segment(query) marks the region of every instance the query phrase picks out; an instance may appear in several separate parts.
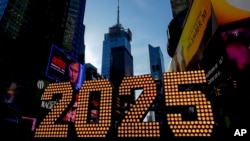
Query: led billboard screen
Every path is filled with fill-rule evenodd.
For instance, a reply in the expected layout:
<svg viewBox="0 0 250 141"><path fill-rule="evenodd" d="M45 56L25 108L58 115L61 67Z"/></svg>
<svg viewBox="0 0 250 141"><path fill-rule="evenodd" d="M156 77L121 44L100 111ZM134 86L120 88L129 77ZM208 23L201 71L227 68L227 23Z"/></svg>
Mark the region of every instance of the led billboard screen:
<svg viewBox="0 0 250 141"><path fill-rule="evenodd" d="M250 66L250 53L249 49L250 41L249 42L250 36L250 27L238 27L227 30L221 33L222 38L225 43L226 52L228 56L228 58L234 65L238 70L243 70Z"/></svg>
<svg viewBox="0 0 250 141"><path fill-rule="evenodd" d="M79 89L83 83L84 73L84 66L77 61L72 57L59 48L55 45L52 44L49 58L46 72L46 76L57 82L61 82L76 81L75 84L75 89Z"/></svg>
<svg viewBox="0 0 250 141"><path fill-rule="evenodd" d="M204 38L206 32L205 32L208 27L211 16L211 1L209 0L205 0L201 1L193 1L192 6L187 16L187 18L185 24L183 28L182 34L179 41L176 51L177 55L177 60L181 67L180 66L181 71L185 71L186 67L187 67L198 50L201 46L200 45L204 39L203 36Z"/></svg>

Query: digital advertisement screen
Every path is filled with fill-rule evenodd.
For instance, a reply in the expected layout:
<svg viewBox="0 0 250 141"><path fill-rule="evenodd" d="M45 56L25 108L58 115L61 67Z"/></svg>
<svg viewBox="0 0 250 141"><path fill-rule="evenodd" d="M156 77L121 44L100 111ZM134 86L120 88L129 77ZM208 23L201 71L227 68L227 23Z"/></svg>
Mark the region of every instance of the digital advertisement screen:
<svg viewBox="0 0 250 141"><path fill-rule="evenodd" d="M52 44L49 58L46 72L46 76L57 82L69 82L69 81L73 83L75 87L75 89L79 89L83 83L84 73L84 65L81 64L72 57L59 48L55 45Z"/></svg>
<svg viewBox="0 0 250 141"><path fill-rule="evenodd" d="M250 42L250 27L234 27L236 28L229 29L221 33L221 36L225 44L225 47L228 58L238 70L243 70L250 66L250 52L249 48Z"/></svg>

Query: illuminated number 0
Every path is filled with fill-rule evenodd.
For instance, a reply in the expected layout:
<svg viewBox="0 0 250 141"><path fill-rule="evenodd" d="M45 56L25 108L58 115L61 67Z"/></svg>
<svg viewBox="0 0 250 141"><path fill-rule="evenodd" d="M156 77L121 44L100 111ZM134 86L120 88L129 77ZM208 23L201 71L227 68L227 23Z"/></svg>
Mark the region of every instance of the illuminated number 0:
<svg viewBox="0 0 250 141"><path fill-rule="evenodd" d="M83 86L79 92L78 106L77 109L76 120L75 125L78 137L82 138L83 137L89 138L94 137L105 137L111 125L111 119L112 99L112 88L110 82L106 79L103 79L99 80L95 80L85 81L83 85ZM99 122L94 124L92 123L87 123L87 120L89 96L91 91L101 91L100 105Z"/></svg>

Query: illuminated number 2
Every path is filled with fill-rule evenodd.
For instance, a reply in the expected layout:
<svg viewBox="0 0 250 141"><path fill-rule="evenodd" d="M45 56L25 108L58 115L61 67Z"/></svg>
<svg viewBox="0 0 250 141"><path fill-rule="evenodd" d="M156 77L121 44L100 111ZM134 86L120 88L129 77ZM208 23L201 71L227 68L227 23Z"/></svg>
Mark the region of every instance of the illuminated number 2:
<svg viewBox="0 0 250 141"><path fill-rule="evenodd" d="M70 102L72 98L72 95L73 91L71 87L70 82L65 82L61 83L52 83L48 86L43 95L41 100L51 100L54 93L55 94L62 93L62 98L59 100L57 102L46 116L42 122L41 122L39 127L37 128L35 133L35 137L46 137L50 138L55 137L67 137L68 129L68 125L66 124L55 124L55 122L62 113L66 108Z"/></svg>
<svg viewBox="0 0 250 141"><path fill-rule="evenodd" d="M183 84L196 84L205 83L206 81L205 74L203 70L200 70L196 71L178 72L164 73L164 86L165 92L166 106L194 106L196 107L197 115L198 119L194 121L183 121L181 117L181 114L167 114L167 116L168 122L175 136L183 136L181 137L188 136L195 136L200 137L211 136L211 134L214 122L213 115L211 107L211 103L206 99L205 94L204 94L200 91L179 91L178 89L178 85Z"/></svg>
<svg viewBox="0 0 250 141"><path fill-rule="evenodd" d="M83 137L89 138L92 137L105 137L111 125L111 121L112 97L112 88L110 82L106 79L102 79L100 80L95 80L85 81L83 86L79 92L79 97L77 110L76 119L75 125L78 137L82 138ZM97 123L87 123L88 108L89 96L91 91L99 91L101 92L100 105L99 122Z"/></svg>
<svg viewBox="0 0 250 141"><path fill-rule="evenodd" d="M143 115L145 115L149 108L152 104L157 94L156 88L156 84L155 83L151 76L152 75L139 75L141 76L137 76L125 77L120 87L119 88L119 95L130 95L131 93L131 89L139 88L143 88L143 92L138 98L135 103L122 121L121 125L118 128L118 137L159 137L160 135L159 122L143 122Z"/></svg>

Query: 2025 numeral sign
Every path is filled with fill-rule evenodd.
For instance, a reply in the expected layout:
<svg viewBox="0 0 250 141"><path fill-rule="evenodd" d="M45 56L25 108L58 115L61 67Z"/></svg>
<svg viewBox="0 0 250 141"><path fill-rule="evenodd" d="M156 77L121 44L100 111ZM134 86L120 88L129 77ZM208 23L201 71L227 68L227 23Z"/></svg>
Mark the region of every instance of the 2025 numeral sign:
<svg viewBox="0 0 250 141"><path fill-rule="evenodd" d="M211 135L214 123L214 119L211 104L207 99L204 93L199 90L180 91L178 86L185 84L197 84L206 83L206 78L203 70L198 70L194 71L172 72L164 72L164 78L165 106L195 106L197 114L197 120L189 121L183 121L181 113L167 113L166 117L170 128L175 137L206 137ZM102 79L100 80L95 80L85 81L82 87L79 91L79 95L75 126L78 138L106 138L107 134L111 127L112 99L112 87L110 82L106 79ZM119 88L119 95L130 95L132 89L139 88L143 88L143 91L132 106L125 116L118 128L117 134L116 138L131 137L160 137L160 127L159 122L143 122L142 120L144 115L152 104L157 95L156 85L150 74L145 75L133 76L124 77L124 78ZM55 122L63 112L71 101L73 91L69 82L63 82L59 83L50 83L43 95L41 100L51 100L54 93L55 94L62 93L62 97L40 123L35 132L35 138L66 138L68 133L68 124L59 124ZM101 93L100 103L99 122L95 124L87 123L88 108L90 95L91 91L100 91Z"/></svg>

